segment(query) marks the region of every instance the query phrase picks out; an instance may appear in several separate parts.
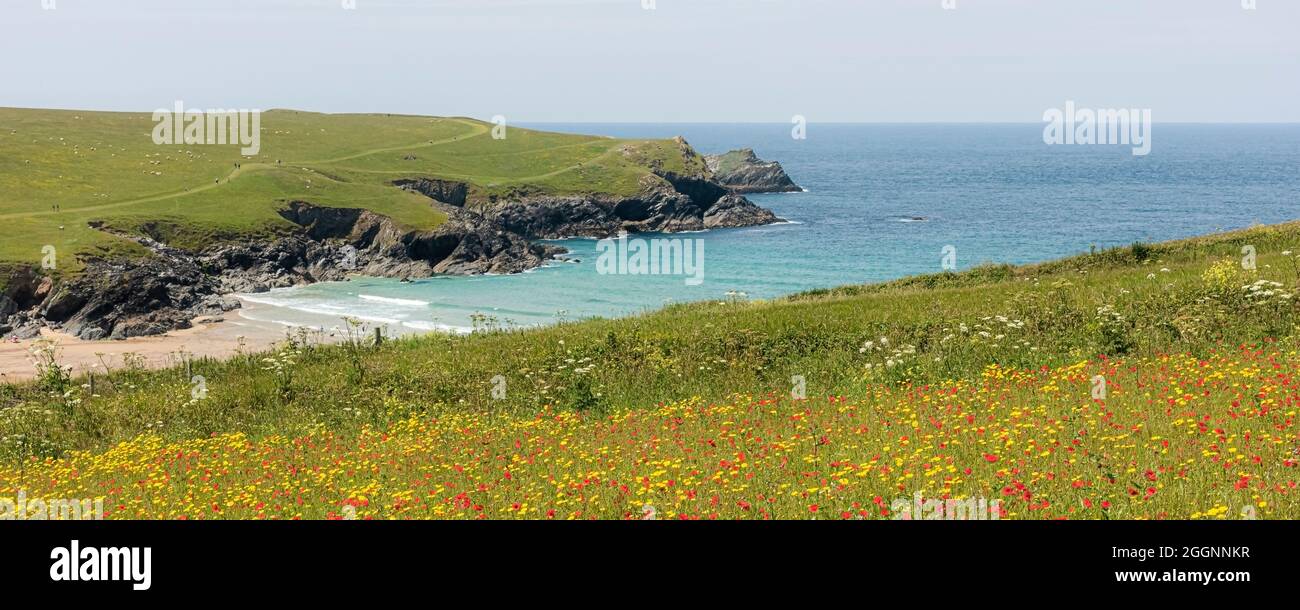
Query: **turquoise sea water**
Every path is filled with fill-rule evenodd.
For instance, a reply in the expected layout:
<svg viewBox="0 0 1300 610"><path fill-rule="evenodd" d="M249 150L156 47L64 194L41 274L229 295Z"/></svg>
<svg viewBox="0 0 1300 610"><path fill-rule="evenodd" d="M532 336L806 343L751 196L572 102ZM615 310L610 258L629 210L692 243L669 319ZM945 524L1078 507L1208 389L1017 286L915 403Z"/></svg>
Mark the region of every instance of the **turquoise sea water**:
<svg viewBox="0 0 1300 610"><path fill-rule="evenodd" d="M777 225L674 235L704 241L704 282L688 286L683 276L603 275L596 271L596 241L580 239L562 241L579 263L560 263L514 276L444 277L412 282L364 278L249 295L267 306L241 315L293 325L335 327L345 315L389 326L393 332L471 328L474 314L493 316L502 323L529 325L596 316L611 317L660 308L664 303L727 298L727 292L744 292L748 298L768 298L813 288L877 281L940 270L944 246L954 246L959 270L984 262L1029 263L1139 241L1157 241L1300 218L1300 125L1221 125L1155 124L1150 155L1135 156L1124 146L1045 146L1040 124L972 125L810 125L807 140L791 139L789 125L627 124L530 125L540 129L629 137L684 137L700 151L710 153L751 146L765 159L780 161L806 193L755 195L750 198L790 222Z"/></svg>

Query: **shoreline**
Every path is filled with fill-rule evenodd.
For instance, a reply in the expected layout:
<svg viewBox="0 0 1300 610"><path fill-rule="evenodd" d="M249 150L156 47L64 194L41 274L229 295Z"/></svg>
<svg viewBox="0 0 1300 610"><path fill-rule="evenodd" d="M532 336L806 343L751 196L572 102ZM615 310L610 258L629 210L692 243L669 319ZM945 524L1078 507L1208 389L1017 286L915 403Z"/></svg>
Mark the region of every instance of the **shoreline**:
<svg viewBox="0 0 1300 610"><path fill-rule="evenodd" d="M242 353L265 351L287 340L294 330L279 323L252 319L242 314L272 307L240 298L241 308L228 312L218 319L198 318L191 328L172 331L159 335L116 340L86 341L62 332L42 328L41 338L0 343L0 383L28 381L36 376L36 369L30 357L30 350L39 340L56 342L59 362L63 367L71 367L71 375L80 376L90 372L104 372L126 368L127 356L142 359L144 366L154 369L180 364L187 357L209 357L223 359Z"/></svg>

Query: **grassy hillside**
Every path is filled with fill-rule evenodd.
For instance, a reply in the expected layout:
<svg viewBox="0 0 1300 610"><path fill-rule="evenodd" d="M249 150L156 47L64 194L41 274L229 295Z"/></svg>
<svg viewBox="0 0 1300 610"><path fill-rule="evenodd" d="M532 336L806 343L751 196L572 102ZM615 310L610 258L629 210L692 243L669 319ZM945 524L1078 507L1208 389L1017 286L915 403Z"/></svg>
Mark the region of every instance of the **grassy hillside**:
<svg viewBox="0 0 1300 610"><path fill-rule="evenodd" d="M395 179L421 177L469 182L471 202L521 190L533 193L633 193L652 166L681 171L699 160L685 159L675 142L619 140L508 128L504 140L491 137L492 125L471 119L386 115L329 115L276 109L261 114L261 149L256 157L242 157L238 145L159 146L152 142L153 119L149 113L120 113L0 108L0 220L7 238L0 242L0 266L40 263L44 245L56 246L59 272L76 272L78 254L108 252L143 255L139 246L88 226L90 221L101 221L111 228L163 237L181 247L202 247L216 241L287 230L293 227L275 213L285 201L301 199L325 206L364 207L389 216L412 229L433 228L445 219L424 198L390 186Z"/></svg>
<svg viewBox="0 0 1300 610"><path fill-rule="evenodd" d="M806 294L778 301L697 303L627 319L586 321L533 330L502 329L485 317L482 333L326 347L298 341L275 353L192 363L192 373L206 378L207 396L196 399L185 371L122 370L96 381L95 392L50 366L38 383L0 388L0 495L37 486L53 497L107 497L116 517L216 518L429 517L476 518L638 518L648 509L661 518L892 518L913 497L998 500L1006 518L1300 518L1297 499L1296 344L1299 224L1289 224L1165 244L1137 245L1028 267L993 267ZM1259 252L1255 269L1243 269L1241 250L1247 244ZM1096 397L1099 375L1107 393Z"/></svg>

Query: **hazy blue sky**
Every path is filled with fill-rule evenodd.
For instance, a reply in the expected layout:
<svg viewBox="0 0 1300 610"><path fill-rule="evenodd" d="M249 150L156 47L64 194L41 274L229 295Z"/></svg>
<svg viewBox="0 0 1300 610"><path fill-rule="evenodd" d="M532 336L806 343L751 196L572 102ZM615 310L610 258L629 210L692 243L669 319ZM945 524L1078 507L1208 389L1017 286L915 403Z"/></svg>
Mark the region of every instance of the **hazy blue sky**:
<svg viewBox="0 0 1300 610"><path fill-rule="evenodd" d="M43 10L42 0L0 0L0 106L151 111L180 99L197 108L292 108L332 112L365 111L508 118L512 121L720 121L785 122L798 113L813 121L1040 121L1044 110L1071 100L1088 107L1150 108L1158 121L1300 122L1300 0L1257 0L1257 10L1243 10L1241 0L956 0L956 10L944 10L942 0L655 0L655 10L643 10L641 0L355 0L356 10L344 10L341 0L55 0L55 10Z"/></svg>

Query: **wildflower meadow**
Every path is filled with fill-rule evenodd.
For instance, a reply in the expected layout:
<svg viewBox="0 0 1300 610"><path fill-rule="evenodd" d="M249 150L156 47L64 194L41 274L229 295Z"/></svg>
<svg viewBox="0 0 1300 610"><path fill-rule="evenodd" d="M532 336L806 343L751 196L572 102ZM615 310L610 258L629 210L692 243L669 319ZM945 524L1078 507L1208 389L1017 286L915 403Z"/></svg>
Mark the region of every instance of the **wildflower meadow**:
<svg viewBox="0 0 1300 610"><path fill-rule="evenodd" d="M540 329L487 328L470 336L433 336L366 345L363 332L342 347L292 340L278 351L155 371L129 367L102 375L93 385L61 368L52 345L40 380L2 386L0 494L102 500L107 519L1207 519L1278 519L1300 517L1296 401L1300 398L1294 293L1300 274L1289 248L1300 228L1284 225L1180 242L1121 248L1031 267L988 267L798 296L773 302L725 301L684 305L628 319L578 321ZM983 511L978 517L924 509L964 502ZM1245 242L1260 253L1252 269L1236 257ZM203 374L206 393L196 396L190 378Z"/></svg>

